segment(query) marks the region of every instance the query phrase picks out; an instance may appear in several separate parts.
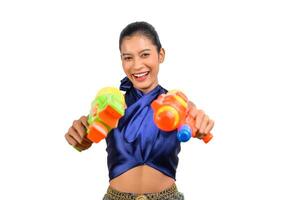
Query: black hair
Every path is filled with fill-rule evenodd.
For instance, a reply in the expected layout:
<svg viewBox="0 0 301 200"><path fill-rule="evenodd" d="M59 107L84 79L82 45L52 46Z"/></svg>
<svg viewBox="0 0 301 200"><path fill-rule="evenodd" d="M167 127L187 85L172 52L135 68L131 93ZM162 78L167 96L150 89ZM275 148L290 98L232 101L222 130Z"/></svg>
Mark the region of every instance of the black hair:
<svg viewBox="0 0 301 200"><path fill-rule="evenodd" d="M132 36L136 34L141 34L151 40L151 41L157 48L158 53L159 53L161 48L161 44L159 38L159 37L154 27L150 24L146 22L142 21L140 22L134 22L130 24L129 24L124 28L120 34L119 41L119 50L121 50L121 45L124 38L127 37Z"/></svg>

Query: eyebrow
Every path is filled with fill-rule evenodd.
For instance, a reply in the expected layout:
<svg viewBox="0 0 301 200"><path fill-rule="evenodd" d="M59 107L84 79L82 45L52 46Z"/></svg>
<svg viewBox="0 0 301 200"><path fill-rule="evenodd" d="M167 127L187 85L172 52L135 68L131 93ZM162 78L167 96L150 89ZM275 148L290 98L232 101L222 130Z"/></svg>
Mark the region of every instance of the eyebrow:
<svg viewBox="0 0 301 200"><path fill-rule="evenodd" d="M145 51L150 51L152 49L144 49L140 51L139 54L140 54ZM129 55L133 55L130 53L123 53L122 56Z"/></svg>

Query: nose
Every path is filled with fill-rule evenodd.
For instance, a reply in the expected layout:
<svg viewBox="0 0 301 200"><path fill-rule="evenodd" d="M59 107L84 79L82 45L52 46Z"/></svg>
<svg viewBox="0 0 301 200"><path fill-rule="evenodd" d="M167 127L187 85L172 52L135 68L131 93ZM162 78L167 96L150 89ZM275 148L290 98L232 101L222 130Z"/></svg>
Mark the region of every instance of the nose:
<svg viewBox="0 0 301 200"><path fill-rule="evenodd" d="M134 61L133 66L132 66L135 71L137 71L141 70L144 66L144 64L141 58L137 57L134 59Z"/></svg>

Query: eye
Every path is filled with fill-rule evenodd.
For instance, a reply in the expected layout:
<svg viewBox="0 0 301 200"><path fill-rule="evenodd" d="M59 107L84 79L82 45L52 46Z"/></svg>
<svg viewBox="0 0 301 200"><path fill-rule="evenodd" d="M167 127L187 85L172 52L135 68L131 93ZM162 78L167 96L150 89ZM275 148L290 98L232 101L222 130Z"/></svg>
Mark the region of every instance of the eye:
<svg viewBox="0 0 301 200"><path fill-rule="evenodd" d="M148 57L150 54L148 53L143 53L141 56L144 58Z"/></svg>
<svg viewBox="0 0 301 200"><path fill-rule="evenodd" d="M125 61L129 61L133 58L128 56L123 58Z"/></svg>

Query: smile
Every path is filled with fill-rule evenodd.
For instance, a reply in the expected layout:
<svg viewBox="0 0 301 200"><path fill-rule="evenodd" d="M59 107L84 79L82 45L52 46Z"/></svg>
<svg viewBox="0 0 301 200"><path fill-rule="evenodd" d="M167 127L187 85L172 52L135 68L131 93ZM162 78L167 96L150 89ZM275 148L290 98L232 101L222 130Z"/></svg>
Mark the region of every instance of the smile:
<svg viewBox="0 0 301 200"><path fill-rule="evenodd" d="M146 79L150 72L148 71L146 72L136 73L132 74L132 75L136 81L142 82L143 81Z"/></svg>
<svg viewBox="0 0 301 200"><path fill-rule="evenodd" d="M149 71L148 72L136 73L132 75L137 78L142 77L148 75Z"/></svg>

